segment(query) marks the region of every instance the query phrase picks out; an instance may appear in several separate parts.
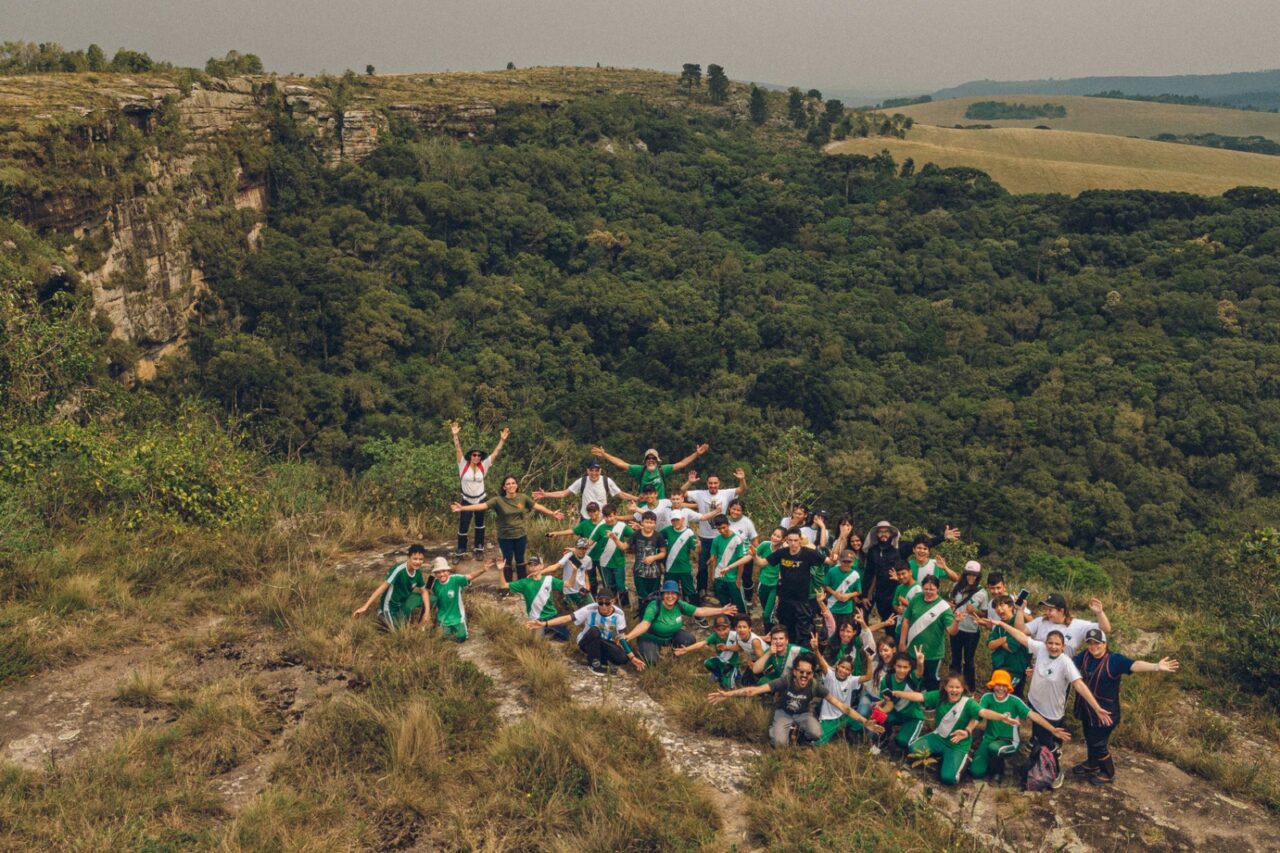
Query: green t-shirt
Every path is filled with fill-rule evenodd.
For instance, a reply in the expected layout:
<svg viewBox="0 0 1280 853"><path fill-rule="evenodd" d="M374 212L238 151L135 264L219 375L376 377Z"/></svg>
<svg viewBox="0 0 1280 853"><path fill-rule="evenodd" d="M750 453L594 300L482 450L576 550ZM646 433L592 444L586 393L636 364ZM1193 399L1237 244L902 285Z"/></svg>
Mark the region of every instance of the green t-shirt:
<svg viewBox="0 0 1280 853"><path fill-rule="evenodd" d="M524 598L526 614L530 611L539 595L543 592L545 581L550 581L550 589L559 592L563 592L564 584L562 579L558 577L548 578L526 578L515 581L509 584L509 590L518 593ZM533 619L548 620L554 618L557 614L552 595L547 594L538 615L529 615Z"/></svg>
<svg viewBox="0 0 1280 853"><path fill-rule="evenodd" d="M718 569L723 555L731 540L735 539L735 533L728 536L718 534L711 544L711 564L713 576ZM729 555L727 562L732 563L749 554L749 540L737 536L738 544L733 553ZM724 574L716 576L716 579L736 584L738 575L738 569L736 567Z"/></svg>
<svg viewBox="0 0 1280 853"><path fill-rule="evenodd" d="M656 600L649 603L643 615L643 621L649 622L649 628L644 636L659 643L669 642L683 627L683 616L692 616L697 608L690 602L677 600L675 606L669 609L664 606L661 601Z"/></svg>
<svg viewBox="0 0 1280 853"><path fill-rule="evenodd" d="M410 574L406 563L399 563L390 570L385 580L389 585L380 602L380 611L388 618L396 619L400 618L407 602L415 591L422 591L427 579L421 570L414 574Z"/></svg>
<svg viewBox="0 0 1280 853"><path fill-rule="evenodd" d="M917 691L917 686L913 675L909 675L905 681L898 681L890 671L882 677L880 685L880 695L883 696L885 690L900 691ZM903 702L904 707L898 709L899 700L894 700L893 711L906 718L923 720L925 716L923 705L919 702L909 701Z"/></svg>
<svg viewBox="0 0 1280 853"><path fill-rule="evenodd" d="M892 600L894 607L898 607L900 599L907 599L908 602L919 594L919 587L915 584L898 584L895 588ZM912 595L912 589L916 591Z"/></svg>
<svg viewBox="0 0 1280 853"><path fill-rule="evenodd" d="M497 518L497 535L499 539L518 539L527 535L525 524L525 513L533 510L535 500L529 496L518 493L510 498L503 496L492 497L486 501L486 506L495 511Z"/></svg>
<svg viewBox="0 0 1280 853"><path fill-rule="evenodd" d="M466 624L466 614L462 590L469 585L469 579L463 575L452 575L443 582L438 581L433 585L430 595L438 624L443 625L451 625Z"/></svg>
<svg viewBox="0 0 1280 853"><path fill-rule="evenodd" d="M595 534L598 529L606 529L608 526L601 517L600 521L592 521L588 519L582 519L573 528L573 533L580 538L585 538L593 543L587 554L594 563L598 565L600 553L603 547L602 543L597 540Z"/></svg>
<svg viewBox="0 0 1280 853"><path fill-rule="evenodd" d="M1002 701L997 700L994 693L986 693L980 701L980 708L985 709L1020 720L1028 719L1030 708L1018 697L1010 694ZM1003 722L987 720L985 739L1000 739L1017 743L1019 738L1014 728L1008 724Z"/></svg>
<svg viewBox="0 0 1280 853"><path fill-rule="evenodd" d="M924 693L924 709L936 710L935 719L935 727L957 704L962 707L951 734L967 727L970 722L979 718L979 704L969 697L962 695L960 702L952 703L945 700L941 690L935 690Z"/></svg>
<svg viewBox="0 0 1280 853"><path fill-rule="evenodd" d="M991 631L989 639L996 640L1002 637L1006 637L1008 641L1008 648L997 648L991 652L992 670L1002 669L1009 673L1015 685L1021 682L1025 676L1025 671L1030 662L1030 654L1027 648L1006 632L1001 625L996 625ZM1011 617L1010 625L1015 617Z"/></svg>
<svg viewBox="0 0 1280 853"><path fill-rule="evenodd" d="M731 650L723 651L718 648L719 646L732 645L733 634L731 633L728 638L722 638L714 632L706 638L707 646L713 655L725 663L737 666L739 662L735 645Z"/></svg>
<svg viewBox="0 0 1280 853"><path fill-rule="evenodd" d="M764 668L763 677L770 679L780 678L787 674L788 667L799 655L809 651L807 648L789 643L786 651L781 656L771 654L769 659Z"/></svg>
<svg viewBox="0 0 1280 853"><path fill-rule="evenodd" d="M936 559L932 556L923 563L918 562L913 555L906 560L909 566L914 580L918 583L925 574L934 574L941 577L946 573L936 566ZM927 565L930 569L926 572L922 573L922 568Z"/></svg>
<svg viewBox="0 0 1280 853"><path fill-rule="evenodd" d="M667 574L692 574L691 558L698 539L696 532L692 532L672 562ZM668 526L659 531L666 541L668 552L675 547L676 542L684 531L676 531L674 527Z"/></svg>
<svg viewBox="0 0 1280 853"><path fill-rule="evenodd" d="M759 572L758 581L759 585L764 586L776 586L778 582L779 569L777 565L771 565L766 562ZM766 540L757 545L756 557L767 560L773 551L773 547L772 542Z"/></svg>
<svg viewBox="0 0 1280 853"><path fill-rule="evenodd" d="M626 569L626 553L620 546L615 544L607 561L604 561L604 554L612 542L608 534L617 526L621 524L621 530L615 532L618 539L625 543L634 533L633 529L616 519L612 526L607 522L602 522L596 530L592 538L596 543L590 553L594 561L605 568L614 569Z"/></svg>
<svg viewBox="0 0 1280 853"><path fill-rule="evenodd" d="M837 564L828 568L823 584L833 590L840 590L847 577L854 576L852 580L846 585L842 592L861 592L861 586L860 575L856 567L846 572ZM849 614L853 612L854 604L853 600L845 601L840 601L830 596L828 602L829 610L834 614Z"/></svg>
<svg viewBox="0 0 1280 853"><path fill-rule="evenodd" d="M658 499L666 498L664 478L674 473L674 466L670 464L661 464L656 468L651 470L640 464L632 464L627 467L628 472L639 484L638 493L643 492L646 486L652 485L656 488Z"/></svg>
<svg viewBox="0 0 1280 853"><path fill-rule="evenodd" d="M946 656L946 629L955 622L954 613L944 599L940 597L931 602L926 602L922 594L914 597L908 605L903 615L904 620L913 624L927 611L942 602L944 608L940 616L914 638L907 640L907 649L910 654L915 646L922 646L926 660L940 660Z"/></svg>

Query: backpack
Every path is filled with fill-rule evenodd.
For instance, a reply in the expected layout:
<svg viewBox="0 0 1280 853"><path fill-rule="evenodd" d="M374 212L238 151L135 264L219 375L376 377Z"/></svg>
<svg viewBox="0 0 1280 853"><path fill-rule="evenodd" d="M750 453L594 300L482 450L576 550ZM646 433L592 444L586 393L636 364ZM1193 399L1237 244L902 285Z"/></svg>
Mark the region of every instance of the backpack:
<svg viewBox="0 0 1280 853"><path fill-rule="evenodd" d="M1048 747L1042 745L1037 750L1027 771L1025 786L1026 791L1039 791L1051 789L1059 774L1058 759Z"/></svg>
<svg viewBox="0 0 1280 853"><path fill-rule="evenodd" d="M602 481L605 493L605 502L609 503L612 497L612 493L609 487L609 480L608 476L602 473ZM584 494L586 485L588 481L588 477L585 473L578 482L578 493L580 496ZM603 504L601 510L603 514Z"/></svg>

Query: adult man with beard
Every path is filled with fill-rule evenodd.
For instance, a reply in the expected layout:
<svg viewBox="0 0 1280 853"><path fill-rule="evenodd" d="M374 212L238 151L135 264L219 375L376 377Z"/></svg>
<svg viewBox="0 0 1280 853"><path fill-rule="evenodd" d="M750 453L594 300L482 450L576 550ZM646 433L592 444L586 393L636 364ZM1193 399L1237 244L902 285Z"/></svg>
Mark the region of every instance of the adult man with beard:
<svg viewBox="0 0 1280 853"><path fill-rule="evenodd" d="M900 531L887 521L881 521L872 528L865 538L863 546L863 577L869 584L863 599L873 601L881 618L886 619L894 610L893 592L897 583L893 575L895 564L906 559L912 554L912 544L902 543ZM954 541L960 538L960 529L944 526L944 535L930 540L930 549L945 541Z"/></svg>

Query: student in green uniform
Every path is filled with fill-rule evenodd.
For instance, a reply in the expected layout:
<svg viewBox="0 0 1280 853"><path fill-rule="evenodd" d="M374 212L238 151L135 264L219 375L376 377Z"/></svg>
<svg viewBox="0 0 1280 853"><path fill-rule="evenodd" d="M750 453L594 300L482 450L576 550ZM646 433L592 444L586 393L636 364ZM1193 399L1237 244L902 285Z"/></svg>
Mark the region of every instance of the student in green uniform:
<svg viewBox="0 0 1280 853"><path fill-rule="evenodd" d="M762 623L766 631L772 627L776 610L779 569L777 565L769 562L768 557L776 550L782 546L787 530L781 527L777 527L771 532L768 540L757 545L754 551L755 561L758 572L758 596L762 606Z"/></svg>
<svg viewBox="0 0 1280 853"><path fill-rule="evenodd" d="M683 626L683 616L699 618L722 615L735 615L733 604L721 607L697 607L691 603L680 600L680 585L669 578L662 586L660 598L649 603L640 622L629 631L625 638L628 642L635 642L640 656L646 664L656 664L661 647L671 645L677 648L694 644L695 638Z"/></svg>
<svg viewBox="0 0 1280 853"><path fill-rule="evenodd" d="M593 538L597 544L598 551L593 548L592 555L602 574L602 585L613 589L618 594L621 607L631 606L626 584L626 553L629 547L627 542L634 534L632 528L618 518L617 509L613 504L606 504L602 509L604 524L598 527Z"/></svg>
<svg viewBox="0 0 1280 853"><path fill-rule="evenodd" d="M709 450L709 445L704 443L698 446L693 453L673 464L663 464L657 450L652 448L645 451L643 464L631 464L606 452L603 447L593 447L591 451L593 455L604 459L619 468L627 471L637 482L639 491L648 486L655 486L659 500L666 498L665 477L686 468Z"/></svg>
<svg viewBox="0 0 1280 853"><path fill-rule="evenodd" d="M991 630L987 644L991 654L992 669L1005 671L1011 680L1011 690L1017 698L1023 699L1026 682L1026 671L1030 664L1030 654L1024 646L1009 635L1004 626L1017 624L1015 614L1015 603L1013 598L1006 594L997 597L991 605L1000 621Z"/></svg>
<svg viewBox="0 0 1280 853"><path fill-rule="evenodd" d="M437 557L432 568L432 584L430 590L430 599L435 616L437 625L445 636L460 642L465 641L468 637L465 605L463 599L463 590L497 564L491 560L474 573L453 575L451 567L445 558Z"/></svg>
<svg viewBox="0 0 1280 853"><path fill-rule="evenodd" d="M926 575L921 582L921 593L911 600L903 614L900 632L899 651L906 651L909 646L923 648L926 665L921 687L925 692L935 690L939 687L942 661L946 653L947 637L957 634L959 627L950 603L939 596L939 579L933 575Z"/></svg>
<svg viewBox="0 0 1280 853"><path fill-rule="evenodd" d="M1061 740L1071 740L1070 732L1054 726L1041 715L1029 708L1019 697L1012 695L1012 681L1010 673L1002 669L996 669L987 684L989 690L979 702L980 716L987 721L985 732L974 754L970 771L974 778L984 778L989 769L993 770L992 783L999 783L1003 775L1005 757L1016 752L1020 743L1020 722L1027 719L1044 728Z"/></svg>
<svg viewBox="0 0 1280 853"><path fill-rule="evenodd" d="M854 609L858 605L861 594L861 577L856 565L857 555L854 550L846 548L840 552L838 562L827 568L823 587L827 595L827 605L833 617L837 627L844 625L854 626Z"/></svg>
<svg viewBox="0 0 1280 853"><path fill-rule="evenodd" d="M660 531L668 544L664 561L666 579L678 582L682 595L690 601L696 593L693 576L693 567L700 545L699 539L695 531L688 526L688 518L683 512L673 509L670 525Z"/></svg>
<svg viewBox="0 0 1280 853"><path fill-rule="evenodd" d="M918 670L924 659L922 653L918 653L915 663L906 653L900 651L894 654L891 671L883 677L879 687L880 707L887 715L884 725L887 730L896 727L895 741L905 752L919 735L924 721L924 709L919 703L896 695L899 691L915 692L919 683L913 669Z"/></svg>
<svg viewBox="0 0 1280 853"><path fill-rule="evenodd" d="M937 575L943 571L953 582L959 580L960 575L953 570L947 565L945 557L939 552L931 551L932 538L922 534L916 537L913 543L912 553L907 560L914 582L919 583L925 575Z"/></svg>
<svg viewBox="0 0 1280 853"><path fill-rule="evenodd" d="M859 733L865 728L876 734L883 733L884 729L868 719L854 708L861 682L854 672L854 660L844 655L838 658L833 667L819 649L818 637L816 633L811 636L811 644L814 648L814 654L823 683L828 693L819 710L818 719L822 734L817 743L825 744L846 729ZM833 696L843 705L843 709L830 701ZM856 649L854 655L861 658Z"/></svg>
<svg viewBox="0 0 1280 853"><path fill-rule="evenodd" d="M716 616L712 624L712 633L704 640L688 646L676 648L672 654L677 657L705 648L713 652L712 657L706 659L703 665L717 685L724 689L730 689L735 686L737 672L739 667L738 646L731 634L730 618L726 616Z"/></svg>
<svg viewBox="0 0 1280 853"><path fill-rule="evenodd" d="M780 624L774 626L769 635L769 647L764 656L756 659L752 665L752 670L755 675L765 680L781 678L788 673L797 657L810 650L790 642L789 633L786 627Z"/></svg>
<svg viewBox="0 0 1280 853"><path fill-rule="evenodd" d="M354 611L353 618L365 614L375 602L380 602L378 613L381 626L389 629L401 627L420 618L423 605L422 593L426 585L426 577L421 570L426 558L426 549L419 543L410 546L406 560L393 566L384 580L374 591L363 605Z"/></svg>
<svg viewBox="0 0 1280 853"><path fill-rule="evenodd" d="M718 534L711 543L711 559L714 577L713 592L720 603L732 603L738 613L748 613L742 590L741 570L752 558L750 551L750 541L731 528L728 517L722 514L713 518L713 524Z"/></svg>
<svg viewBox="0 0 1280 853"><path fill-rule="evenodd" d="M913 758L921 758L933 755L942 755L939 771L941 783L951 785L957 784L968 761L973 732L981 721L979 704L967 695L964 680L960 675L953 673L944 678L940 690L933 690L922 693L908 690L895 690L892 694L893 698L911 701L936 712L934 731L911 742L908 747Z"/></svg>
<svg viewBox="0 0 1280 853"><path fill-rule="evenodd" d="M550 621L557 616L557 611L553 598L553 592L564 593L565 586L562 578L554 576L560 569L560 563L553 563L536 571L531 568L529 576L509 583L500 575L500 586L523 597L528 620ZM569 634L567 627L560 625L545 627L543 631L544 636L557 641L567 641Z"/></svg>
<svg viewBox="0 0 1280 853"><path fill-rule="evenodd" d="M897 583L892 595L892 601L893 611L900 617L912 599L919 595L921 588L913 579L910 567L906 561L899 561L890 571Z"/></svg>

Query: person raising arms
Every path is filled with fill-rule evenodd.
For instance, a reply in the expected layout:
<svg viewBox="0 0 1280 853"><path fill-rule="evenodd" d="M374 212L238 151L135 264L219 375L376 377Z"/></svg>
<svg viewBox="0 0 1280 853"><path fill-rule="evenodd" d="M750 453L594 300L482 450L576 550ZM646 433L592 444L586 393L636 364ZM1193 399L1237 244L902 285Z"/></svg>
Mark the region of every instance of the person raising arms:
<svg viewBox="0 0 1280 853"><path fill-rule="evenodd" d="M591 449L592 455L603 459L617 467L628 472L636 481L638 491L643 493L646 487L651 486L655 487L658 499L666 498L665 477L685 469L709 450L709 444L699 444L690 455L672 464L662 464L658 450L652 448L645 451L643 464L631 464L606 452L602 446L596 446Z"/></svg>
<svg viewBox="0 0 1280 853"><path fill-rule="evenodd" d="M865 715L853 709L861 683L854 671L855 658L861 657L856 648L852 651L853 657L845 656L837 658L834 666L828 663L819 647L817 633L811 635L811 643L823 684L829 693L819 708L818 719L822 734L817 743L821 745L830 741L845 728L858 733L866 728L877 734L883 732L883 728L867 719Z"/></svg>
<svg viewBox="0 0 1280 853"><path fill-rule="evenodd" d="M1086 762L1073 768L1074 775L1084 776L1095 786L1111 785L1115 777L1115 764L1109 752L1109 740L1120 720L1120 683L1123 676L1133 673L1173 673L1178 671L1179 663L1176 659L1165 657L1156 662L1135 660L1109 650L1106 633L1097 627L1087 631L1084 638L1085 650L1076 654L1073 660L1097 702L1111 717L1110 722L1104 724L1091 705L1077 692L1074 714L1081 721L1087 752Z"/></svg>
<svg viewBox="0 0 1280 853"><path fill-rule="evenodd" d="M475 505L484 503L487 499L485 477L500 453L510 433L509 428L502 428L498 443L486 458L479 448L471 448L464 455L460 442L461 427L456 421L449 424L456 455L460 481L460 504ZM474 520L474 555L477 560L482 558L485 544L485 511L459 513L456 550L454 556L457 561L465 556L468 540L468 529Z"/></svg>
<svg viewBox="0 0 1280 853"><path fill-rule="evenodd" d="M970 771L974 778L984 778L989 769L994 770L992 782L997 784L1003 777L1005 757L1017 752L1020 742L1020 720L1030 719L1034 725L1046 728L1052 736L1064 741L1071 740L1070 732L1054 726L1041 715L1031 709L1018 697L1013 695L1011 674L1003 669L996 669L987 684L988 691L979 702L979 714L987 722L986 731L974 754Z"/></svg>
<svg viewBox="0 0 1280 853"><path fill-rule="evenodd" d="M697 588L698 601L709 590L708 563L710 559L710 549L717 532L709 522L717 514L727 512L728 504L747 491L746 473L741 467L734 471L738 484L735 488L722 489L720 479L715 473L706 477L706 489L685 489L685 503L693 503L701 519L697 531L700 541L700 547L698 555ZM696 481L696 472L691 472L686 485Z"/></svg>
<svg viewBox="0 0 1280 853"><path fill-rule="evenodd" d="M906 560L912 553L911 546L900 542L901 536L899 530L887 521L881 521L870 530L864 540L863 553L864 597L874 602L881 618L887 618L893 611L893 593L895 582L891 574L900 560ZM946 525L943 536L929 540L929 546L934 547L944 541L954 541L960 538L960 530Z"/></svg>
<svg viewBox="0 0 1280 853"><path fill-rule="evenodd" d="M808 743L815 743L821 740L823 733L822 727L811 711L815 699L824 699L841 712L868 726L874 725L838 698L830 695L826 687L815 680L816 657L808 651L797 658L789 674L766 683L732 690L720 690L708 695L707 700L711 705L732 697L748 697L775 694L775 710L769 732L771 744L775 747L788 746L792 729L797 730L801 739Z"/></svg>
<svg viewBox="0 0 1280 853"><path fill-rule="evenodd" d="M624 636L628 642L635 641L640 656L646 664L653 665L658 659L661 647L670 645L677 648L694 644L696 638L683 628L683 616L699 618L722 615L735 615L735 608L731 605L720 607L698 607L689 602L679 600L680 585L669 578L662 586L660 597L647 605L642 620Z"/></svg>
<svg viewBox="0 0 1280 853"><path fill-rule="evenodd" d="M1063 636L1067 654L1072 655L1077 653L1088 630L1099 629L1106 633L1111 630L1111 623L1104 611L1103 602L1097 598L1091 598L1088 603L1089 608L1096 616L1097 622L1074 617L1064 596L1059 593L1052 593L1039 603L1043 610L1043 614L1027 623L1025 630L1027 634L1039 640L1043 641L1051 631L1059 631Z"/></svg>
<svg viewBox="0 0 1280 853"><path fill-rule="evenodd" d="M558 491L534 490L532 494L535 500L550 498L557 499L564 498L572 494L579 497L579 514L583 519L588 517L587 507L592 501L601 507L614 502L615 497L630 501L638 501L638 496L622 491L612 479L602 474L599 461L593 458L587 461L583 476L569 484L566 488Z"/></svg>
<svg viewBox="0 0 1280 853"><path fill-rule="evenodd" d="M513 475L503 479L500 495L479 504L464 505L454 502L450 508L454 513L482 511L492 508L497 513L499 547L504 561L503 574L508 583L512 578L512 566L518 578L525 578L526 572L525 554L528 541L526 526L526 514L531 511L536 511L559 520L563 519L564 513L545 508L533 498L519 493L519 482Z"/></svg>

